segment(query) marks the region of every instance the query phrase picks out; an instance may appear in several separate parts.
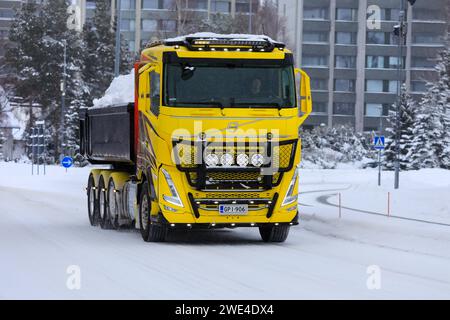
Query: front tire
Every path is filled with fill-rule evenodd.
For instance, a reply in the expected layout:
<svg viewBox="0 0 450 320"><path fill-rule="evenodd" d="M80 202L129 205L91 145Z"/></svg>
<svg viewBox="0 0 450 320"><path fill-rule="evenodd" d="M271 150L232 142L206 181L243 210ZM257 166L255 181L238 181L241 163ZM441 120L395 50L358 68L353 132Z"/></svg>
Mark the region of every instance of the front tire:
<svg viewBox="0 0 450 320"><path fill-rule="evenodd" d="M91 226L97 226L99 221L99 217L98 208L99 207L97 194L95 190L95 183L94 178L92 174L90 174L88 179L87 192L88 217L90 222Z"/></svg>
<svg viewBox="0 0 450 320"><path fill-rule="evenodd" d="M139 209L139 223L141 235L144 241L149 242L164 242L166 238L167 234L167 226L163 221L159 222L152 220L151 214L151 201L149 193L148 182L143 182L142 188L140 196Z"/></svg>
<svg viewBox="0 0 450 320"><path fill-rule="evenodd" d="M284 242L287 238L289 233L290 227L290 225L287 225L283 224L281 225L269 225L261 226L260 225L259 230L261 237L264 242Z"/></svg>

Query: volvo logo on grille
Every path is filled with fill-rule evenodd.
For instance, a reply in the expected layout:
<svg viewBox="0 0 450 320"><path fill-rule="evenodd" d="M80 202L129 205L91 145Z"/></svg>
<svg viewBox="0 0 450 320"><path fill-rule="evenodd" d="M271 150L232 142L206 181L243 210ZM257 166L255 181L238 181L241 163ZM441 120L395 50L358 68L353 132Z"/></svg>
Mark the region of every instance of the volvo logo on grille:
<svg viewBox="0 0 450 320"><path fill-rule="evenodd" d="M229 124L228 122L227 130L233 131L237 130L239 125L238 122L230 122Z"/></svg>

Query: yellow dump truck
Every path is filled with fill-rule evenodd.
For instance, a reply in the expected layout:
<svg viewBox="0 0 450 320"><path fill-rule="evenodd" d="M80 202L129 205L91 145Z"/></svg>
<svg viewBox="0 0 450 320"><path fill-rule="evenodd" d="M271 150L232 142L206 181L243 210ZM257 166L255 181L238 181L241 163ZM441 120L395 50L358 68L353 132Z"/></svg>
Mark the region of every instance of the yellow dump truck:
<svg viewBox="0 0 450 320"><path fill-rule="evenodd" d="M87 188L88 212L90 223L109 230L131 225L139 229L145 241L164 241L170 229L258 227L263 240L269 242L284 242L291 226L298 224L298 166L301 155L300 127L312 110L309 76L301 70L294 68L293 54L283 44L262 36L198 36L194 35L170 39L151 44L142 51L140 61L135 64L135 102L127 104L88 109L80 118L81 151L92 164L108 164L110 169L92 169L88 179Z"/></svg>

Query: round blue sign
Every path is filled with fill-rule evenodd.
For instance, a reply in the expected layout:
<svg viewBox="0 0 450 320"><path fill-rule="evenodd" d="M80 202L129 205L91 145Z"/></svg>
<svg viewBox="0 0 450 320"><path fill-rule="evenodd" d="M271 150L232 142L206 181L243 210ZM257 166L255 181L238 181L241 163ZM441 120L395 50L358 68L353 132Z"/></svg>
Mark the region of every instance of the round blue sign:
<svg viewBox="0 0 450 320"><path fill-rule="evenodd" d="M65 156L61 162L62 166L66 168L70 168L73 164L73 159L70 157L66 156L66 158Z"/></svg>

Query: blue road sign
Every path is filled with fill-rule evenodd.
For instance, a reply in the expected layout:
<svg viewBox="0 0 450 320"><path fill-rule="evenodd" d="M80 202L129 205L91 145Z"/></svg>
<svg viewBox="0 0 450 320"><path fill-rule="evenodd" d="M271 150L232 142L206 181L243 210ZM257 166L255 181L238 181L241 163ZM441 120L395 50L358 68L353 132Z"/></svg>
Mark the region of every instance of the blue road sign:
<svg viewBox="0 0 450 320"><path fill-rule="evenodd" d="M374 139L374 148L380 150L384 149L385 147L385 137L383 136L375 136Z"/></svg>
<svg viewBox="0 0 450 320"><path fill-rule="evenodd" d="M65 168L70 168L73 164L73 159L70 157L66 156L66 158L65 156L61 162L62 166Z"/></svg>

